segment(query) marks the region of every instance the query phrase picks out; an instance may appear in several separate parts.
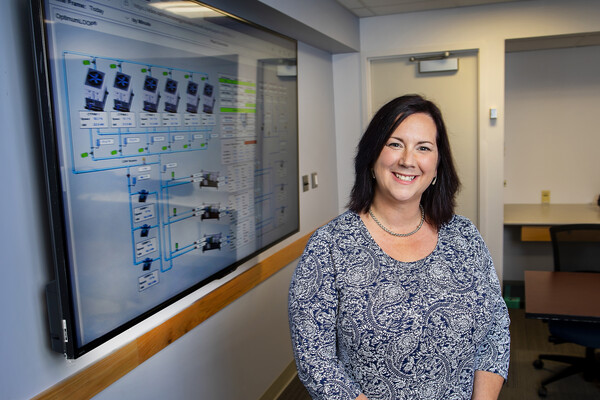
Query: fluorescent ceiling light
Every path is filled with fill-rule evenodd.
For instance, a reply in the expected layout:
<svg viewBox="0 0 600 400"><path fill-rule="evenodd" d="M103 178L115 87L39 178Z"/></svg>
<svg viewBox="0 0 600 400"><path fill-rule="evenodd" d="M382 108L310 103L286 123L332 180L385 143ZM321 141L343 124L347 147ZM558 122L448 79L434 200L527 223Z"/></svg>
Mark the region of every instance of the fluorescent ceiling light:
<svg viewBox="0 0 600 400"><path fill-rule="evenodd" d="M220 16L221 14L207 7L202 6L194 2L190 1L171 1L165 2L151 3L150 6L158 9L189 18L204 18L212 16Z"/></svg>

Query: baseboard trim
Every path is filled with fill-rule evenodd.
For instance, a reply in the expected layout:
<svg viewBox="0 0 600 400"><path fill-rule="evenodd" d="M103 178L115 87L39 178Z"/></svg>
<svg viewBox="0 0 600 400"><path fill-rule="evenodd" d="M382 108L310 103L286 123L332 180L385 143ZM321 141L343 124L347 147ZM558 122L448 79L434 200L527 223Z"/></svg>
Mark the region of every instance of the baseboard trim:
<svg viewBox="0 0 600 400"><path fill-rule="evenodd" d="M296 377L297 373L296 365L294 359L284 370L280 375L260 398L259 400L277 400L293 379Z"/></svg>

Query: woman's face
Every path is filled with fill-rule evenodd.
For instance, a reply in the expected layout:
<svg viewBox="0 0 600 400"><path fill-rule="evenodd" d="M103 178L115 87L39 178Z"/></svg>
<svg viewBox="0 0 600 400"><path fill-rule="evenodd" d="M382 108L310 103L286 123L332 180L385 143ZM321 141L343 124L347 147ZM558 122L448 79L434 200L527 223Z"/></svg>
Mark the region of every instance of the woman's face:
<svg viewBox="0 0 600 400"><path fill-rule="evenodd" d="M375 196L379 202L384 201L391 206L414 202L419 203L422 195L435 177L438 163L437 130L433 120L428 114L418 113L409 116L398 126L388 139L373 167L376 181Z"/></svg>

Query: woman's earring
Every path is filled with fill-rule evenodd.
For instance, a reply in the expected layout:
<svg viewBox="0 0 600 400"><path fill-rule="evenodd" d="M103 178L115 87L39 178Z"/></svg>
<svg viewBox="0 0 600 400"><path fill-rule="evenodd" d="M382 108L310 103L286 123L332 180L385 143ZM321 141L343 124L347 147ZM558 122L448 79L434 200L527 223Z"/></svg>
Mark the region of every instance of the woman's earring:
<svg viewBox="0 0 600 400"><path fill-rule="evenodd" d="M375 178L375 176L374 169L371 169L372 177L374 180Z"/></svg>
<svg viewBox="0 0 600 400"><path fill-rule="evenodd" d="M435 176L431 184L431 185L435 185L437 181L437 176Z"/></svg>

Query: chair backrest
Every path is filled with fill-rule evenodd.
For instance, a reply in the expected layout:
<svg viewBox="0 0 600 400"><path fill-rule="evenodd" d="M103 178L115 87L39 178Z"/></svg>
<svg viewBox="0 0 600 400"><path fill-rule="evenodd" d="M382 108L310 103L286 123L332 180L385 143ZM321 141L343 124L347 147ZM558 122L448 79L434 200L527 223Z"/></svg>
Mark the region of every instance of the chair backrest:
<svg viewBox="0 0 600 400"><path fill-rule="evenodd" d="M570 225L559 225L550 227L550 234L552 242L554 259L554 267L555 271L559 271L600 272L600 224L572 224Z"/></svg>

